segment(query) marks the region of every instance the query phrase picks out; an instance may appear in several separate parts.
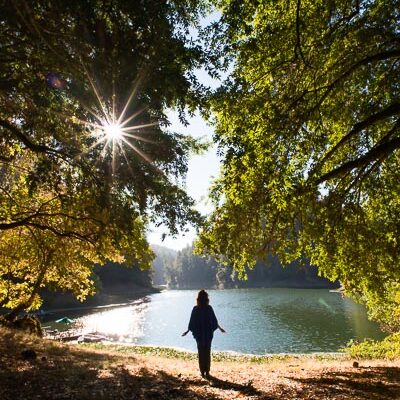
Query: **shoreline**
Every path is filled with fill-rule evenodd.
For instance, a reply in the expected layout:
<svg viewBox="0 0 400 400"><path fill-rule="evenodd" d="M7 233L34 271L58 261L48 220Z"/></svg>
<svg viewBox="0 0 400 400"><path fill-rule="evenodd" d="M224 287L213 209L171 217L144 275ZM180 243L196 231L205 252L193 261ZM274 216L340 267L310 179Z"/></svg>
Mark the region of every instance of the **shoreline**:
<svg viewBox="0 0 400 400"><path fill-rule="evenodd" d="M58 297L51 301L44 302L43 306L42 316L65 311L75 311L117 307L129 305L150 295L158 293L161 293L161 290L153 287L151 288L140 288L133 291L115 291L98 293L82 302L72 298L70 294L59 294Z"/></svg>
<svg viewBox="0 0 400 400"><path fill-rule="evenodd" d="M173 346L152 344L138 344L131 342L126 342L110 340L109 338L100 332L92 332L88 333L76 333L70 337L46 335L43 338L51 341L68 343L72 345L79 345L83 347L108 350L110 349L121 352L134 351L144 354L163 354L184 359L191 359L193 355L198 355L196 350L177 346ZM345 351L318 351L306 353L287 352L273 353L248 353L232 350L212 349L212 354L219 359L246 360L280 359L293 358L338 359L346 359L348 356ZM78 336L82 338L86 337L89 340L78 341Z"/></svg>
<svg viewBox="0 0 400 400"><path fill-rule="evenodd" d="M210 290L221 291L238 290L261 289L297 289L326 290L334 292L343 293L340 291L340 287L329 286L297 285L277 284L277 285L264 286L234 287L230 287L200 286L197 285L192 287L186 286L188 287L167 287L161 290L193 291L197 291L201 289Z"/></svg>
<svg viewBox="0 0 400 400"><path fill-rule="evenodd" d="M49 315L66 311L73 311L92 310L114 308L132 305L138 303L146 297L148 295L143 295L143 296L137 299L132 299L131 301L120 303L114 303L102 305L80 306L82 307L70 307L55 309L50 309L46 311L45 312L44 310L42 315Z"/></svg>
<svg viewBox="0 0 400 400"><path fill-rule="evenodd" d="M322 352L300 353L270 353L262 354L244 353L228 350L212 350L212 356L215 361L219 360L237 362L241 361L258 362L276 360L299 359L337 360L348 360L352 358L344 352ZM98 343L70 343L85 348L99 350L109 350L124 353L130 352L140 354L163 356L170 358L175 358L192 360L197 357L197 351L172 346L146 345L139 345L135 344L110 342L105 341Z"/></svg>

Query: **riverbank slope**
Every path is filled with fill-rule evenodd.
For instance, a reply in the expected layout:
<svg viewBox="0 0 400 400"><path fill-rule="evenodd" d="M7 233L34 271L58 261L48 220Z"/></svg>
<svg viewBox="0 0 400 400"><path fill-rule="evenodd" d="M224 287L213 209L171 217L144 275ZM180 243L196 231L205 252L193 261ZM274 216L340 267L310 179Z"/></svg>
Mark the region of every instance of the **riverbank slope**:
<svg viewBox="0 0 400 400"><path fill-rule="evenodd" d="M343 357L337 359L320 357L275 357L262 360L256 358L218 357L221 361L214 361L212 367L213 380L207 381L199 377L195 355L163 349L136 347L65 345L14 332L0 327L0 398L4 400L31 399L208 399L315 399L400 399L400 361L359 361L359 367L353 367L353 360ZM32 351L23 353L24 349Z"/></svg>

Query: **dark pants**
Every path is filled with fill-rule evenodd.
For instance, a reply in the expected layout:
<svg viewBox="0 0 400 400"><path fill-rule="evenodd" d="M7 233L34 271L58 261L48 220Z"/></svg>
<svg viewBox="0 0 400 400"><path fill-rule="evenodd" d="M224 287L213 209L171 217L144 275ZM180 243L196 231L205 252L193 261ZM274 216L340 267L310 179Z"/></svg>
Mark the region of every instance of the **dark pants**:
<svg viewBox="0 0 400 400"><path fill-rule="evenodd" d="M205 342L205 343L197 341L198 354L199 366L201 374L209 373L210 369L211 357L211 341L209 342Z"/></svg>

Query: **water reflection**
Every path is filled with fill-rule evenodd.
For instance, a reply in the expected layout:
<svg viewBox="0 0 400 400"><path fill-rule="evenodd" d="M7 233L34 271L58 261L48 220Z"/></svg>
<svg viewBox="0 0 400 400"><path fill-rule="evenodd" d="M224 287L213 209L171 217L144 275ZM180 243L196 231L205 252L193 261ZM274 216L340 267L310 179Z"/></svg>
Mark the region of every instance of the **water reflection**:
<svg viewBox="0 0 400 400"><path fill-rule="evenodd" d="M144 336L145 315L150 303L142 302L142 303L94 313L76 319L75 329L77 329L83 334L96 332L97 333L121 342L128 342L135 343Z"/></svg>
<svg viewBox="0 0 400 400"><path fill-rule="evenodd" d="M366 318L365 311L353 304L352 310L347 309L344 299L339 294L319 291L288 291L279 292L280 301L276 301L274 297L267 298L263 313L267 315L276 332L286 338L286 344L290 352L301 347L306 352L330 351L344 346L350 339L363 338L367 335L377 335L377 330ZM357 319L365 321L364 329L357 332L354 328L353 320ZM281 343L272 343L272 349L282 348Z"/></svg>
<svg viewBox="0 0 400 400"><path fill-rule="evenodd" d="M384 337L376 325L367 320L365 310L350 300L344 299L338 294L323 290L297 289L242 289L221 291L210 290L210 299L221 325L225 327L228 333L224 335L216 333L213 346L215 349L257 354L291 352L297 353L327 351L336 351L351 339L362 339L366 337L379 338ZM168 291L150 296L127 306L117 308L78 312L75 316L70 314L68 316L75 319L74 329L83 334L97 332L119 342L177 347L195 350L195 341L188 336L182 339L181 334L186 329L191 310L196 298L196 291Z"/></svg>
<svg viewBox="0 0 400 400"><path fill-rule="evenodd" d="M68 310L61 310L52 314L52 320L44 319L44 325L51 330L55 329L67 336L68 334L72 336L91 334L93 333L104 336L111 340L120 342L135 343L144 336L144 332L146 313L149 307L150 298L146 296L143 298L122 306L118 305L101 306L96 308L87 309L87 308ZM67 313L73 320L73 324L59 324L55 322L58 317Z"/></svg>

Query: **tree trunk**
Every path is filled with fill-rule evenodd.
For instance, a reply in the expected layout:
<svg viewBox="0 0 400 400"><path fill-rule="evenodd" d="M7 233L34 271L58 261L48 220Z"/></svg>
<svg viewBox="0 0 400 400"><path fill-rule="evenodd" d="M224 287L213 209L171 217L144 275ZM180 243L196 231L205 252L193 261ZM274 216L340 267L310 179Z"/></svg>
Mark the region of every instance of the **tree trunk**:
<svg viewBox="0 0 400 400"><path fill-rule="evenodd" d="M48 263L51 257L53 252L51 252L48 257L46 257L42 264L38 277L32 289L32 291L28 299L18 305L9 313L5 317L7 321L12 322L17 319L19 313L30 307L33 301L35 296L38 292L46 274L47 270Z"/></svg>

